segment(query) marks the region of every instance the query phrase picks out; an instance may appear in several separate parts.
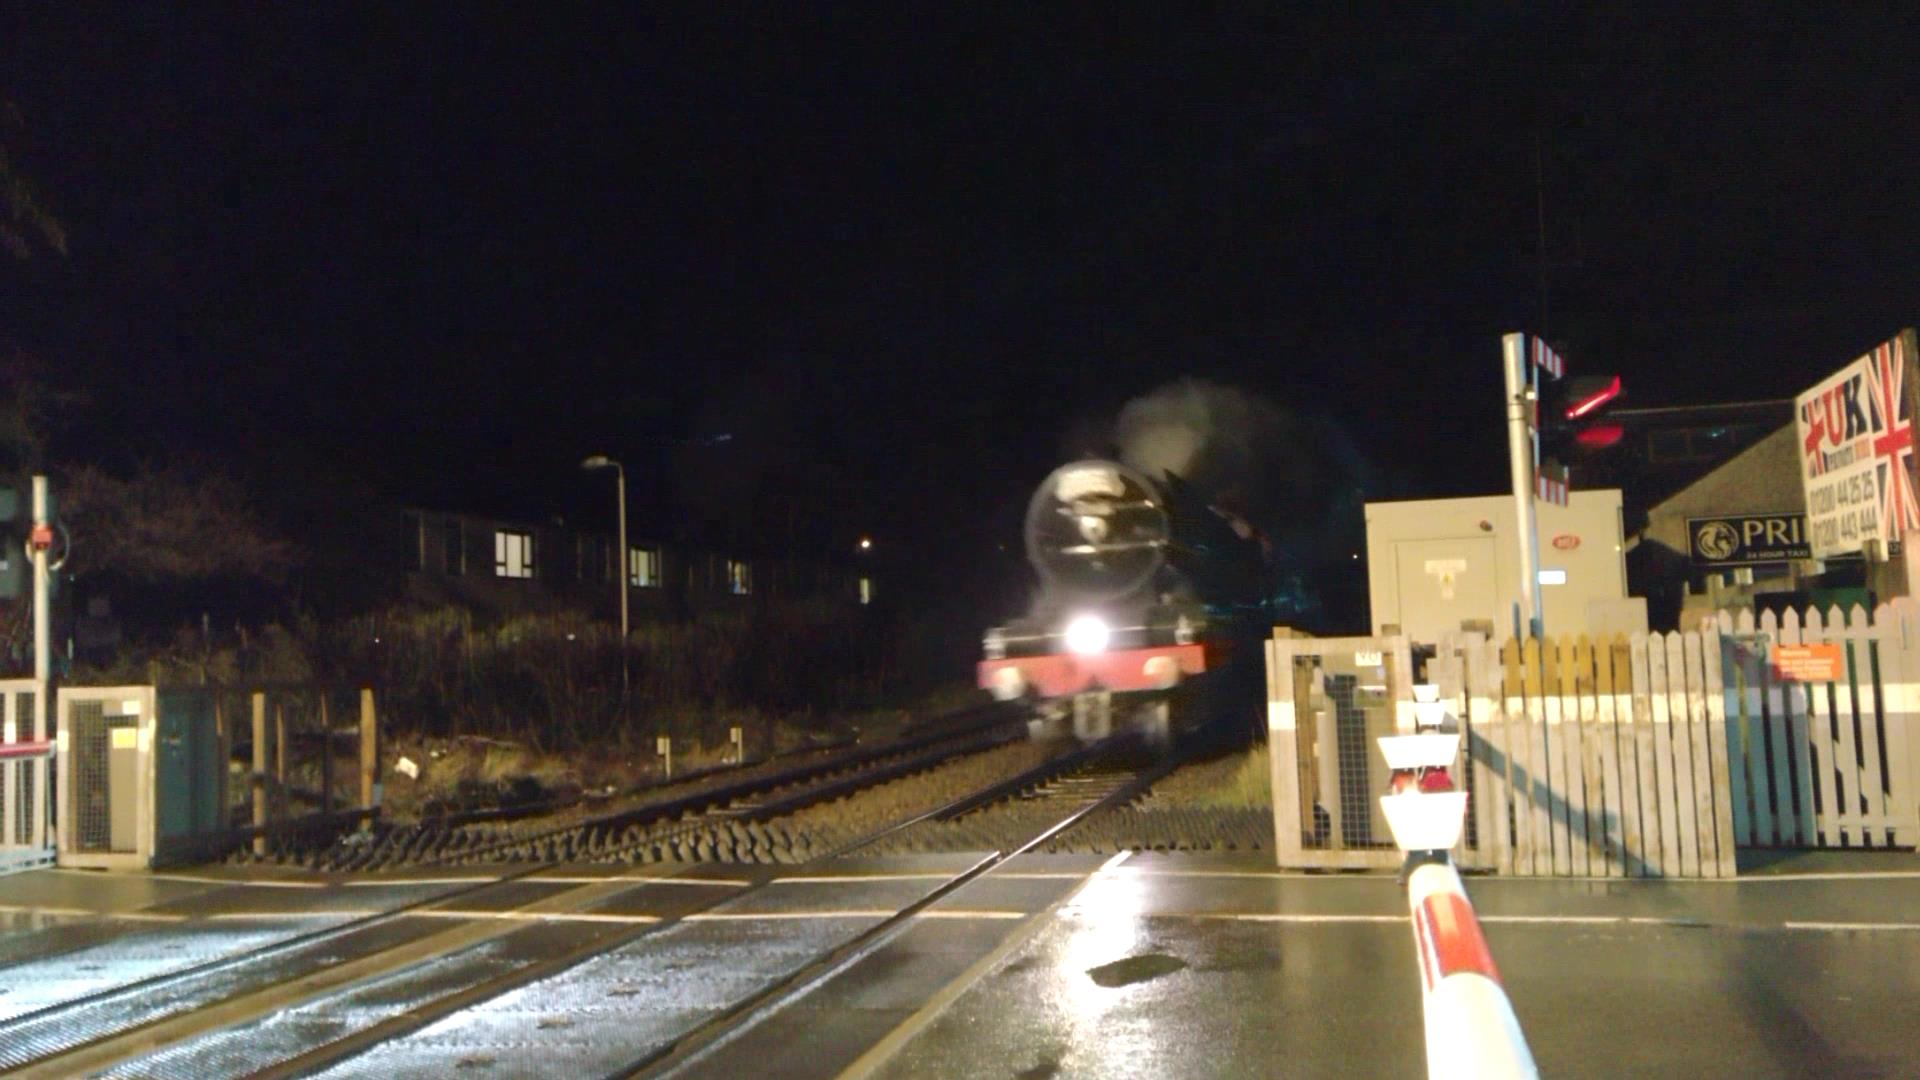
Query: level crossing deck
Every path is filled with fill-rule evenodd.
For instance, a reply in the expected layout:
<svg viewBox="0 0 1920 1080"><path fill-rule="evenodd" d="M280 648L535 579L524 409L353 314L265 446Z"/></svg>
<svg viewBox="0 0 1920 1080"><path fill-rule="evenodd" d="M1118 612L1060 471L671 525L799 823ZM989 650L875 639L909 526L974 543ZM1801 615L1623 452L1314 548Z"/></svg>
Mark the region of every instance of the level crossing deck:
<svg viewBox="0 0 1920 1080"><path fill-rule="evenodd" d="M752 1024L662 1065L699 1076L1248 1076L1421 1075L1420 1007L1403 896L1391 876L1285 874L1259 857L1144 854L1117 857L1029 856L938 901L893 939ZM969 858L960 854L853 860L786 876L749 895L741 869L706 865L673 880L607 867L557 867L470 902L464 892L494 876L487 870L341 878L228 867L155 875L34 871L0 878L0 985L0 1021L50 1001L406 904L421 925L387 947L416 948L453 928L556 922L549 935L519 938L522 952L695 912L663 933L637 936L612 959L591 961L506 996L480 1001L334 1065L329 1075L405 1075L463 1065L463 1075L513 1075L525 1064L590 1067L668 1045L723 1006L722 997L777 979L813 952L907 905ZM1660 882L1474 878L1468 884L1543 1075L1915 1075L1920 1059L1908 1036L1920 990L1920 868L1912 854L1837 853L1779 864L1737 881ZM244 1015L128 1062L124 1074L160 1074L224 1046L236 1070L256 1064L279 1028L290 1041L382 1000L405 968L314 995L290 994L274 1025ZM542 911L542 901L595 881L610 888L590 910ZM27 989L36 970L74 981ZM498 948L503 936L477 933L473 949ZM696 900L743 891L716 908ZM422 985L432 982L433 961L419 960Z"/></svg>

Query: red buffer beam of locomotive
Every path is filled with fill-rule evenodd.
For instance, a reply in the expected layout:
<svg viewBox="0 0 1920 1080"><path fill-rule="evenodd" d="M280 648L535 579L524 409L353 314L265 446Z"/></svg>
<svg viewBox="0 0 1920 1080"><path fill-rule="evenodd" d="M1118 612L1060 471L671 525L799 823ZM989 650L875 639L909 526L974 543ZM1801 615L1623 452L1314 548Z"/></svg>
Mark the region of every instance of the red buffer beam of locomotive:
<svg viewBox="0 0 1920 1080"><path fill-rule="evenodd" d="M1198 644L1116 650L1092 654L1061 653L985 660L978 664L978 685L1002 700L1011 700L1032 691L1043 697L1062 697L1093 690L1132 691L1168 689L1186 678L1207 671L1205 648Z"/></svg>

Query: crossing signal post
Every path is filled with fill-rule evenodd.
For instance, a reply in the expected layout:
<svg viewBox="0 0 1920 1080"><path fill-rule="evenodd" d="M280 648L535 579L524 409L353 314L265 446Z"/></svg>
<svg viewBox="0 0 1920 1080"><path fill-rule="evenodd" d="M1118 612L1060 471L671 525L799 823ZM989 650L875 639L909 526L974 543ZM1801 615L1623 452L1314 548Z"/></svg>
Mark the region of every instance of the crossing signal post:
<svg viewBox="0 0 1920 1080"><path fill-rule="evenodd" d="M51 573L50 550L53 545L54 525L52 503L47 476L32 476L32 518L26 545L31 552L33 579L34 657L34 677L37 683L36 707L41 710L43 719L51 719L47 693L51 670L50 624L51 590Z"/></svg>
<svg viewBox="0 0 1920 1080"><path fill-rule="evenodd" d="M1537 489L1540 379L1543 368L1557 379L1564 366L1544 345L1520 332L1503 335L1502 346L1512 485L1515 501L1521 578L1519 600L1513 617L1515 638L1543 636L1543 610L1539 581L1539 550L1535 500ZM1530 343L1538 346L1537 350L1529 350Z"/></svg>
<svg viewBox="0 0 1920 1080"><path fill-rule="evenodd" d="M1540 590L1536 500L1567 506L1571 491L1570 471L1556 455L1603 449L1618 442L1625 431L1605 418L1605 412L1622 394L1622 380L1616 375L1567 378L1565 361L1540 338L1513 332L1502 337L1512 486L1515 498L1522 581L1519 604L1514 613L1514 635L1543 637L1543 600ZM1552 453L1542 460L1543 441Z"/></svg>
<svg viewBox="0 0 1920 1080"><path fill-rule="evenodd" d="M51 557L59 527L47 476L32 476L30 500L24 506L19 489L0 484L0 599L17 601L30 596L34 641L35 716L28 721L26 741L42 738L51 730L52 710L48 692L51 670L50 614L53 574L61 565Z"/></svg>

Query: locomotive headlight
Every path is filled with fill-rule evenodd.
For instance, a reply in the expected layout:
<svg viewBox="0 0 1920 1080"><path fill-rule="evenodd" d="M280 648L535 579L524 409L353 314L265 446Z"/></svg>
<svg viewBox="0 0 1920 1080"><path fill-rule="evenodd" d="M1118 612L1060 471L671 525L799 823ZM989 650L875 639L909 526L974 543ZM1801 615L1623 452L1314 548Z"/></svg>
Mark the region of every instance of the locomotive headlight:
<svg viewBox="0 0 1920 1080"><path fill-rule="evenodd" d="M1105 651L1109 642L1110 630L1105 621L1095 615L1082 615L1074 618L1066 625L1064 636L1066 645L1070 652L1082 655L1093 655Z"/></svg>

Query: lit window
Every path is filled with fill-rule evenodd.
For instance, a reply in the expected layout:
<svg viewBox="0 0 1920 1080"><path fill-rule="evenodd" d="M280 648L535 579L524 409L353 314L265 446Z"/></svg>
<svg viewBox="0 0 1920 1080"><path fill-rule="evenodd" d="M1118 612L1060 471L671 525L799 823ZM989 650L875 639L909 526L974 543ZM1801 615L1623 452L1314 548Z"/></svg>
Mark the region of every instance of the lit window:
<svg viewBox="0 0 1920 1080"><path fill-rule="evenodd" d="M662 582L661 567L661 552L657 549L631 548L629 552L629 575L630 585L638 587L658 587Z"/></svg>
<svg viewBox="0 0 1920 1080"><path fill-rule="evenodd" d="M506 530L495 530L496 576L512 578L532 578L534 574L534 543L531 533Z"/></svg>
<svg viewBox="0 0 1920 1080"><path fill-rule="evenodd" d="M871 604L872 592L872 583L870 578L862 576L859 580L859 604L866 605Z"/></svg>
<svg viewBox="0 0 1920 1080"><path fill-rule="evenodd" d="M727 579L729 591L735 595L749 595L752 588L751 566L747 561L729 559L726 564L727 568Z"/></svg>

